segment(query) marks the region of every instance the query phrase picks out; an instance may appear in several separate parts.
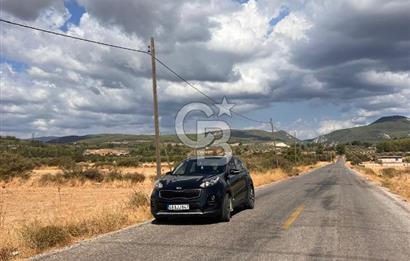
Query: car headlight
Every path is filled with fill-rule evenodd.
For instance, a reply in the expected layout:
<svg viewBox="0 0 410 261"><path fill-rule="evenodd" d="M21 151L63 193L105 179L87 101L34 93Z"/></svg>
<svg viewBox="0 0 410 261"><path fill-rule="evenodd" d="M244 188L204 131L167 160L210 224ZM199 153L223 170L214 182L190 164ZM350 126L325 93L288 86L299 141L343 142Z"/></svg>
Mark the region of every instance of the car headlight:
<svg viewBox="0 0 410 261"><path fill-rule="evenodd" d="M159 180L154 183L154 187L157 189L159 189L163 188L163 185Z"/></svg>
<svg viewBox="0 0 410 261"><path fill-rule="evenodd" d="M203 181L200 185L201 188L206 188L214 185L219 181L219 177L214 177L214 178Z"/></svg>

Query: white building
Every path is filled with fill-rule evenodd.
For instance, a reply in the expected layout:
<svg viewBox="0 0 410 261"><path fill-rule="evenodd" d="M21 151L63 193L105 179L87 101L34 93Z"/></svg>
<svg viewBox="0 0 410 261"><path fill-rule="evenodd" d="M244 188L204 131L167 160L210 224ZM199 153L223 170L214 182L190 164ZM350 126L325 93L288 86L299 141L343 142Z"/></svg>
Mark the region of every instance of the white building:
<svg viewBox="0 0 410 261"><path fill-rule="evenodd" d="M382 164L401 163L403 163L403 158L400 156L380 156L378 159L378 161Z"/></svg>

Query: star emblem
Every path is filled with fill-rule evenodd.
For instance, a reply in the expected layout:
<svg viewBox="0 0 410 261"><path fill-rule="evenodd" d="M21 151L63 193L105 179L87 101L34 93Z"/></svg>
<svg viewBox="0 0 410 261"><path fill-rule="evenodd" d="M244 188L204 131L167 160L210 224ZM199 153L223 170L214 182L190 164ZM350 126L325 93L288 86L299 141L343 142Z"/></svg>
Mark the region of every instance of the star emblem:
<svg viewBox="0 0 410 261"><path fill-rule="evenodd" d="M221 104L215 104L216 108L217 106L219 110L218 115L218 117L220 117L225 114L231 117L231 109L236 105L234 104L229 104L225 96Z"/></svg>

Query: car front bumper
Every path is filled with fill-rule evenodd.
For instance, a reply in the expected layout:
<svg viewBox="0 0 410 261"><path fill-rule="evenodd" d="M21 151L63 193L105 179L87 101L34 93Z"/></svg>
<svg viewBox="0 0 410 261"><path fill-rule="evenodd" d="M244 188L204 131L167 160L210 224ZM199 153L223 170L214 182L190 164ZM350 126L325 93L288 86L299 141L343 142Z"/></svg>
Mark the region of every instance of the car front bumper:
<svg viewBox="0 0 410 261"><path fill-rule="evenodd" d="M201 189L200 197L192 199L178 198L167 199L159 197L159 191L154 191L151 196L151 212L154 217L177 217L198 216L209 217L213 216L215 217L219 215L221 210L220 203L221 205L221 195L217 191L210 189ZM189 210L168 210L168 205L173 204L189 204ZM214 200L210 200L213 195Z"/></svg>

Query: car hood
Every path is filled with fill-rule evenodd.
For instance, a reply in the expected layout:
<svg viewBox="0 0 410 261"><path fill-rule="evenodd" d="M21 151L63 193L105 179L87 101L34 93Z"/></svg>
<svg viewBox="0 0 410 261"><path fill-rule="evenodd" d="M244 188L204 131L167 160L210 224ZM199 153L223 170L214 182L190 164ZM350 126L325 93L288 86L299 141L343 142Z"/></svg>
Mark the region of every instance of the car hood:
<svg viewBox="0 0 410 261"><path fill-rule="evenodd" d="M204 176L200 175L196 176L189 176L179 175L181 176L173 175L167 175L160 180L164 187L162 188L167 189L179 189L186 189L199 188L200 184L206 179L213 177L211 176Z"/></svg>

